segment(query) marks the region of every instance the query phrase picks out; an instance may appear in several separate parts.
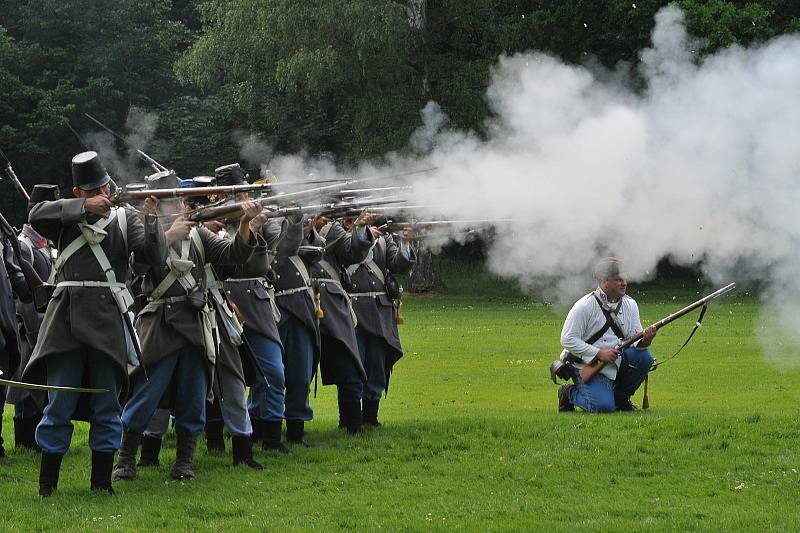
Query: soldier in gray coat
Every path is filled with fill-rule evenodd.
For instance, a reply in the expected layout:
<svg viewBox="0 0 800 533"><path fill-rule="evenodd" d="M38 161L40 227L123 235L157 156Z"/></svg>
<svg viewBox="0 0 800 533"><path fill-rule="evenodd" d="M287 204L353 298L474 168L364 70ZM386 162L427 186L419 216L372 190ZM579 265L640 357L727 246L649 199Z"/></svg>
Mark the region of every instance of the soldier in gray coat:
<svg viewBox="0 0 800 533"><path fill-rule="evenodd" d="M35 430L42 417L42 412L28 389L15 388L9 390L7 401L15 405L14 428L15 446L38 450L35 440ZM22 255L33 267L41 280L47 281L52 271L54 262L52 243L33 229L29 224L25 224L18 238ZM23 326L21 341L19 373L25 368L35 345L39 330L45 313L37 311L33 302L25 302L18 298L16 306L18 315L21 319ZM41 201L52 201L59 198L59 190L56 185L36 184L31 192L28 210Z"/></svg>
<svg viewBox="0 0 800 533"><path fill-rule="evenodd" d="M57 486L61 462L70 444L73 427L70 420L81 415L81 397L87 401L90 424L89 442L92 453L91 489L112 493L111 476L114 455L120 444L122 429L120 418L122 398L127 391L127 366L136 355L132 355L135 337L125 314L133 301L126 286L131 251L141 262L162 263L166 260L163 234L155 216L146 216L144 224L132 209L111 206L109 178L96 152L84 152L72 158L73 198L39 203L30 212L30 225L41 235L57 243L60 254L55 266L57 284L41 325L37 343L23 376L28 381L71 387L81 387L86 376L90 387L108 389L109 392L79 395L73 392L48 392L49 401L36 432L36 442L43 449L38 492L43 497L50 496ZM148 215L155 215L157 200L149 198L144 203Z"/></svg>
<svg viewBox="0 0 800 533"><path fill-rule="evenodd" d="M20 362L22 345L17 324L15 305L15 293L22 301L30 301L30 293L21 270L16 261L13 254L11 243L0 242L0 251L3 255L0 259L0 369L5 377L17 371ZM5 456L2 435L2 414L6 398L6 388L0 385L0 458Z"/></svg>
<svg viewBox="0 0 800 533"><path fill-rule="evenodd" d="M245 348L251 350L258 368L251 385L248 407L254 432L262 438L264 449L273 449L285 453L289 450L280 443L285 398L284 355L277 324L281 315L275 302L274 288L272 284L273 274L270 270L274 258L286 256L297 248L302 235L302 217L298 215L288 219L263 219L259 216L256 220L263 223L258 233L265 246L247 263L224 273L226 294L238 309L244 323ZM250 436L236 435L232 433L235 458L237 454L237 440L250 440Z"/></svg>
<svg viewBox="0 0 800 533"><path fill-rule="evenodd" d="M394 276L408 274L417 259L411 247L398 236L381 234L376 228L370 228L376 238L376 243L363 261L347 268L351 281L350 294L358 321L356 332L359 351L368 379L361 392L363 422L367 425L376 426L380 425L377 417L381 395L386 390L393 366L403 355L397 325L397 310L394 302L400 299L399 285Z"/></svg>
<svg viewBox="0 0 800 533"><path fill-rule="evenodd" d="M275 260L273 267L275 274L275 294L281 317L278 328L284 349L285 387L285 403L286 437L288 442L308 446L304 438L305 423L313 419L313 412L309 400L310 384L320 357L321 346L319 323L317 304L317 293L310 278L310 267L321 258L321 248L315 250L313 243L320 244L320 239L310 218L300 229L298 246ZM287 241L298 242L293 238L289 238L287 230Z"/></svg>
<svg viewBox="0 0 800 533"><path fill-rule="evenodd" d="M147 375L140 369L134 372L132 393L121 418L125 428L119 459L113 473L116 479L133 479L136 474L136 453L143 433L159 405L173 408L177 441L176 460L171 471L171 478L185 480L194 479L193 460L197 439L205 423L205 403L219 353L220 331L208 292L208 272L212 266L246 262L253 253L256 241L249 228L249 223L261 209L250 202L239 222L239 228L234 240L222 239L207 229L181 217L177 218L166 233L170 256L165 263L150 263L142 287L148 303L138 314L136 325L142 344L143 361ZM184 204L185 210L192 207Z"/></svg>
<svg viewBox="0 0 800 533"><path fill-rule="evenodd" d="M337 388L340 422L351 434L360 432L363 424L359 393L367 377L359 356L357 340L355 333L356 319L347 290L349 286L349 278L345 268L363 261L374 243L374 236L365 225L360 224L347 231L336 221L329 222L323 217L317 222L326 224L321 228L319 239L315 244L324 248L323 257L311 267L311 275L319 293L323 316L320 320L320 332L322 343L320 366L323 385L335 384Z"/></svg>

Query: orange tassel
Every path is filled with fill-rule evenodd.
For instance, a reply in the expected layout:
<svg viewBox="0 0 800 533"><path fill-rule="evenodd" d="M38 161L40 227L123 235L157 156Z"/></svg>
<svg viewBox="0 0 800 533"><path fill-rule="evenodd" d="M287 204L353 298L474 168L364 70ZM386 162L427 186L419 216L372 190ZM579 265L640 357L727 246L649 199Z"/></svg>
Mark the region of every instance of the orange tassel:
<svg viewBox="0 0 800 533"><path fill-rule="evenodd" d="M645 410L649 409L650 405L649 403L648 390L649 378L649 374L645 377L644 390L642 402L642 409Z"/></svg>
<svg viewBox="0 0 800 533"><path fill-rule="evenodd" d="M398 304L396 320L397 325L401 325L405 323L405 318L402 314L402 308L403 304L401 300Z"/></svg>
<svg viewBox="0 0 800 533"><path fill-rule="evenodd" d="M320 293L318 292L316 293L315 294L315 307L316 317L320 320L324 318L324 313L321 306L321 300Z"/></svg>

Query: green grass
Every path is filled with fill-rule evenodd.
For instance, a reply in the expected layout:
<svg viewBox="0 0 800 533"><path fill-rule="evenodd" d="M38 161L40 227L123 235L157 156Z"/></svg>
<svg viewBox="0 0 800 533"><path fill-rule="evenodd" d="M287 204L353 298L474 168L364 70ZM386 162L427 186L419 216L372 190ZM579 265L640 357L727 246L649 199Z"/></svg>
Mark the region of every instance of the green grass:
<svg viewBox="0 0 800 533"><path fill-rule="evenodd" d="M168 465L174 457L173 441L166 443L161 468L141 470L137 481L115 484L116 498L89 493L87 426L78 423L72 449L65 459L58 493L46 501L36 499L38 456L12 450L0 467L1 531L112 529L229 530L544 530L573 531L689 530L794 531L800 518L796 503L800 478L797 372L784 373L766 364L753 331L759 305L751 296L735 295L712 307L700 332L680 356L651 375L649 411L611 415L557 414L556 387L547 379L547 365L559 351L558 336L566 310L554 308L515 292L513 283L498 280L472 266L451 267L446 270L447 293L405 298L406 323L400 328L407 355L396 367L387 399L380 404L383 427L353 438L336 429L335 389L323 387L313 402L317 419L307 426L312 449L295 449L290 457L257 451L268 472L229 467L230 457L209 456L201 445L196 464L197 480L188 484L168 481ZM644 322L652 322L693 300L702 288L688 283L633 286L628 292L639 300ZM682 343L694 319L687 318L660 332L653 346L657 357L668 355ZM6 411L4 436L12 440L11 408Z"/></svg>

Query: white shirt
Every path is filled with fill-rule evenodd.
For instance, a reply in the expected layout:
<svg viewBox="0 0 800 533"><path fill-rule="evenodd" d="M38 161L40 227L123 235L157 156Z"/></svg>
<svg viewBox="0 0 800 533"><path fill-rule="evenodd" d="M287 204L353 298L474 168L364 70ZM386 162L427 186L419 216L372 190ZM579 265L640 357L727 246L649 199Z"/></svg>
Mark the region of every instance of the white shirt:
<svg viewBox="0 0 800 533"><path fill-rule="evenodd" d="M599 287L596 291L585 296L576 302L567 315L561 334L561 344L565 351L574 355L582 359L585 363L576 365L581 368L590 362L601 349L610 348L616 345L619 340L610 327L599 340L590 345L586 341L606 325L606 319L600 307L595 299L595 294L605 303L614 308L616 303L608 304L608 297ZM643 330L640 320L638 306L633 298L626 295L621 298L619 310L616 317L625 339ZM600 373L611 379L615 379L621 361L621 357L616 360L615 364L606 364Z"/></svg>

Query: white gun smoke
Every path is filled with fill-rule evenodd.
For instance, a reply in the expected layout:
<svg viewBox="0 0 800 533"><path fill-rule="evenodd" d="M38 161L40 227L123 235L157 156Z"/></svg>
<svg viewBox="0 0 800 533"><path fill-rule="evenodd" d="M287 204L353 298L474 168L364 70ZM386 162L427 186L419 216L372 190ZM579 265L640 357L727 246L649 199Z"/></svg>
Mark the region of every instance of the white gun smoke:
<svg viewBox="0 0 800 533"><path fill-rule="evenodd" d="M91 150L97 151L103 164L110 175L119 186L133 182L142 182L144 177L155 172L151 166L141 160L135 149L147 151L147 147L154 138L158 124L158 114L133 106L129 108L125 124L125 130L117 133L123 136L127 142L124 146L119 146L118 142L112 134L102 129L89 131L84 137Z"/></svg>
<svg viewBox="0 0 800 533"><path fill-rule="evenodd" d="M493 114L481 134L453 129L437 105L431 101L422 112L424 124L409 142L414 157L390 154L383 165L363 165L354 175L367 176L398 173L414 168L437 167L433 174L416 179L414 204L444 204L421 217L515 219L514 223L498 224L491 243L489 267L498 274L516 279L528 290L565 305L592 288L591 268L599 258L613 254L623 258L630 281L651 279L661 257L682 265L700 264L705 276L717 286L731 281L766 284L766 302L758 330L764 332L764 352L785 367L800 366L800 336L780 336L781 331L800 332L800 208L800 157L796 137L800 121L800 35L787 35L747 48L734 46L699 60L699 45L688 37L682 11L672 4L657 13L651 48L642 51L637 80L622 70L615 72L567 64L547 54L531 52L498 59L486 96ZM302 155L274 157L269 166L281 179L302 179L310 173L334 178L336 169L326 160L312 160Z"/></svg>

